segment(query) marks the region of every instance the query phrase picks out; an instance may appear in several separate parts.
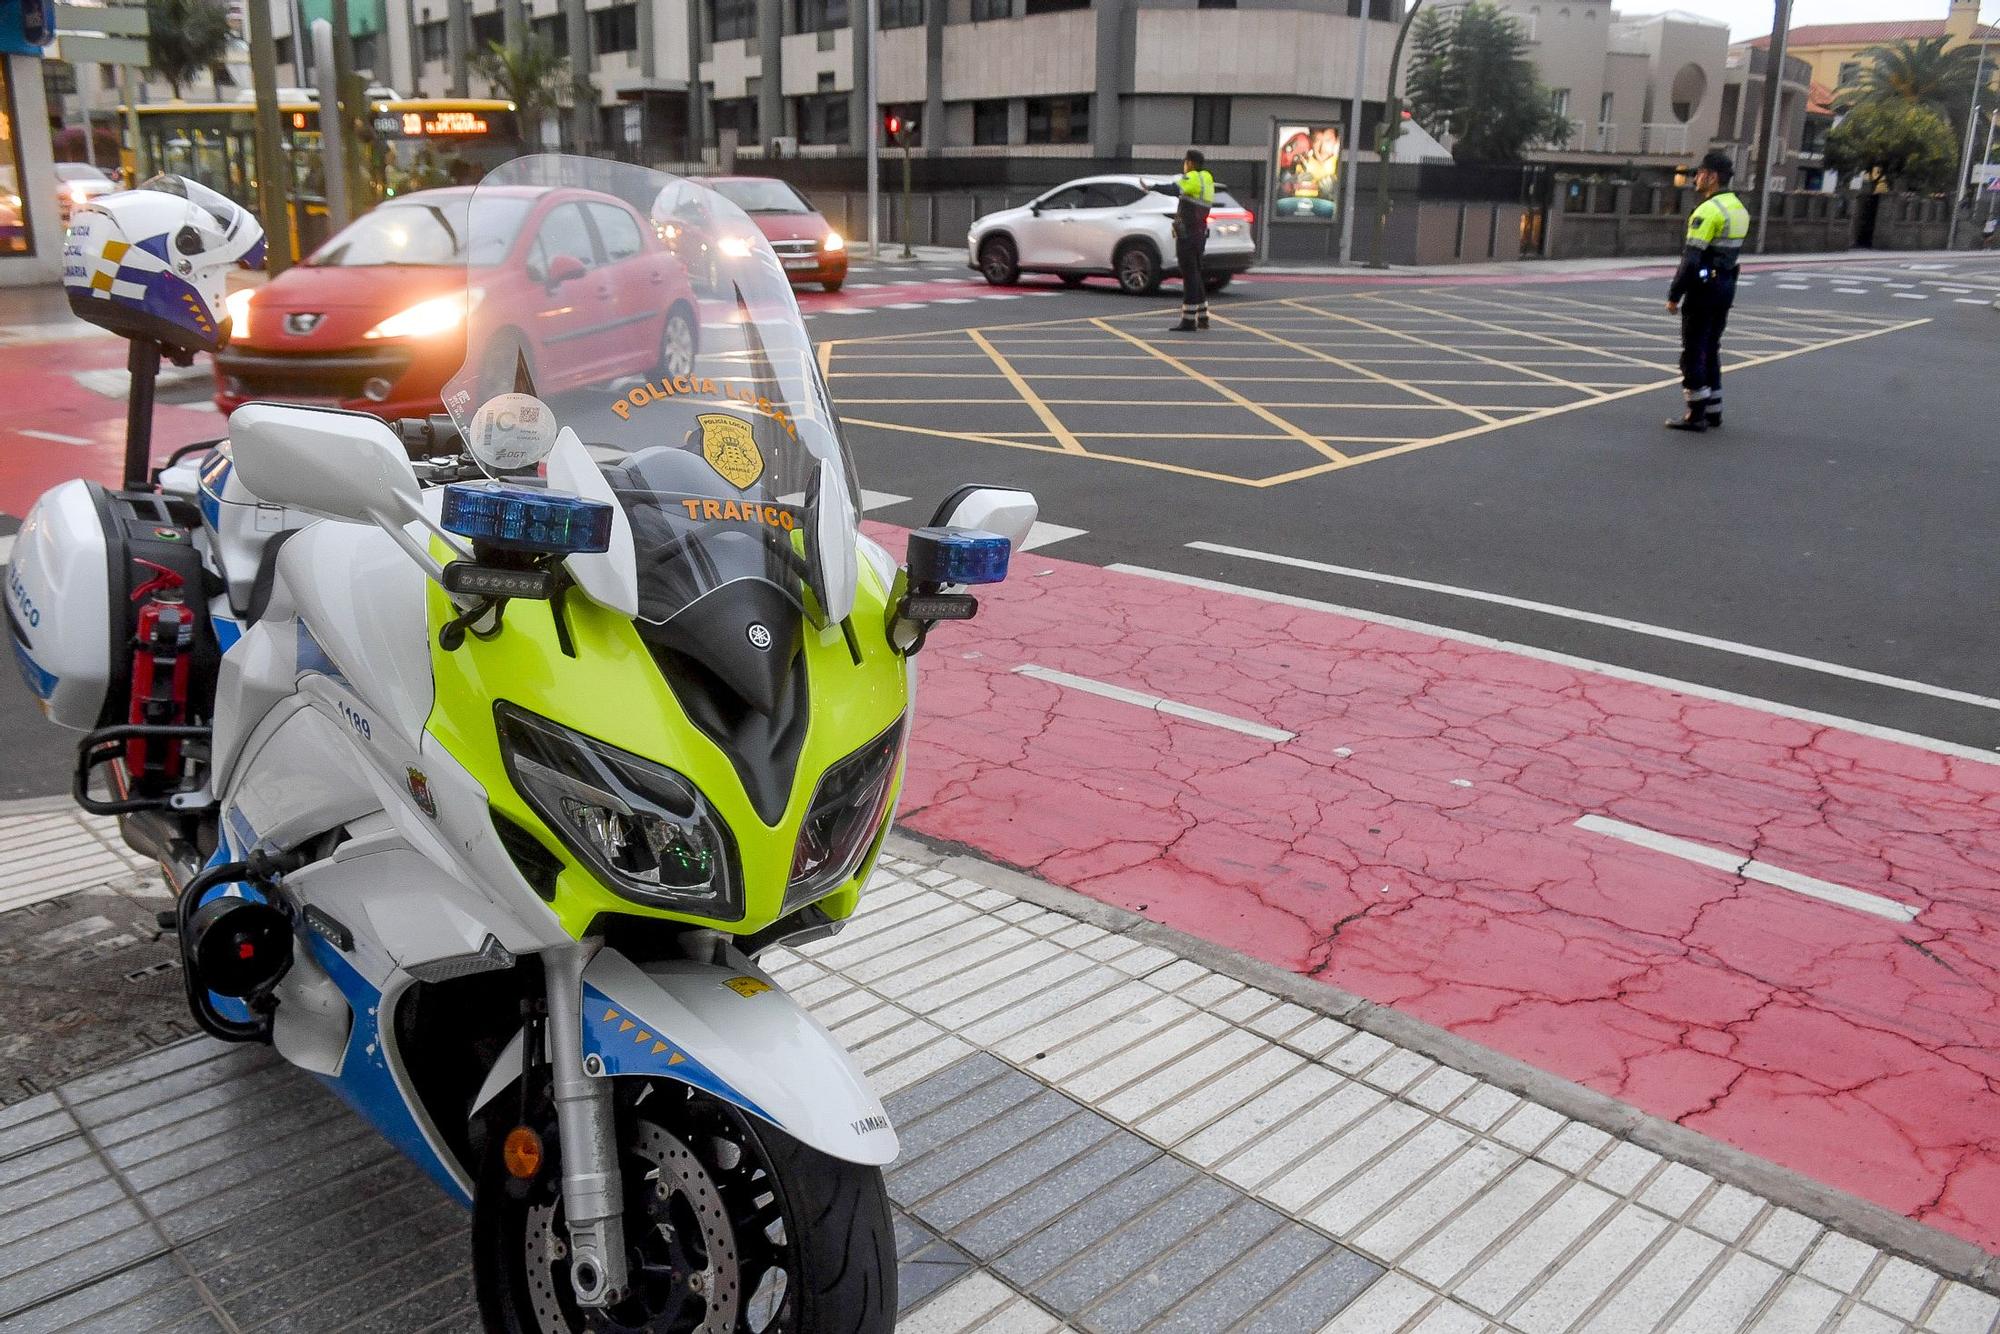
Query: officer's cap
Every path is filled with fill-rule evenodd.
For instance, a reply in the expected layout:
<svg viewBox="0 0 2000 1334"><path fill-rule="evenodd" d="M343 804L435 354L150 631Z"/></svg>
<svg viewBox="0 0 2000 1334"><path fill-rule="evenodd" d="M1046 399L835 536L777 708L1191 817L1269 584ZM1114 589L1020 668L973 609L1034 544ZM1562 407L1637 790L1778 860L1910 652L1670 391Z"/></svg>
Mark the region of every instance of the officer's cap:
<svg viewBox="0 0 2000 1334"><path fill-rule="evenodd" d="M1730 155L1720 151L1709 151L1695 167L1683 169L1687 175L1692 175L1697 171L1707 171L1715 173L1722 180L1727 181L1733 176L1734 162Z"/></svg>

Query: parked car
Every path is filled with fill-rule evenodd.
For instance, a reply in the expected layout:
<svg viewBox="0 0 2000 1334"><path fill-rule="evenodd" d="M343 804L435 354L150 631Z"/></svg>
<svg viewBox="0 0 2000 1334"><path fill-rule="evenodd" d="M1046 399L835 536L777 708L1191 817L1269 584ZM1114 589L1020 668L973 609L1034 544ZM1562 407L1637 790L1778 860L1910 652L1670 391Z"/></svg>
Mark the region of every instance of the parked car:
<svg viewBox="0 0 2000 1334"><path fill-rule="evenodd" d="M649 218L615 197L586 190L494 187L480 190L481 253L466 253L470 188L452 187L414 192L385 202L334 235L306 260L261 287L231 296L232 340L216 357L216 406L227 413L251 399L341 407L393 419L441 411L441 390L465 356L464 324L469 303L480 303L482 324L513 333L489 340L492 379L512 378L516 361L524 359L532 378L541 366L589 367L604 382L630 374L679 376L693 370L699 335L698 302L685 271ZM540 393L563 389L566 383L535 381ZM552 344L565 344L561 357L543 357ZM492 227L510 216L502 201L513 206L512 227Z"/></svg>
<svg viewBox="0 0 2000 1334"><path fill-rule="evenodd" d="M968 264L995 286L1012 285L1024 273L1051 273L1072 287L1095 275L1113 276L1127 293L1147 294L1156 290L1166 276L1178 273L1172 233L1175 200L1151 189L1172 178L1118 175L1091 177L1065 183L1024 206L989 214L974 221L968 237ZM1209 290L1218 290L1251 267L1255 254L1251 213L1218 185L1203 273Z"/></svg>
<svg viewBox="0 0 2000 1334"><path fill-rule="evenodd" d="M120 189L120 185L102 170L87 163L77 162L57 162L53 168L58 187L59 213L66 228L73 208L102 195L112 193Z"/></svg>
<svg viewBox="0 0 2000 1334"><path fill-rule="evenodd" d="M741 176L718 176L700 181L745 212L769 240L793 285L817 283L828 293L840 290L848 272L845 240L800 192L786 182L772 178ZM725 243L723 259L729 258Z"/></svg>

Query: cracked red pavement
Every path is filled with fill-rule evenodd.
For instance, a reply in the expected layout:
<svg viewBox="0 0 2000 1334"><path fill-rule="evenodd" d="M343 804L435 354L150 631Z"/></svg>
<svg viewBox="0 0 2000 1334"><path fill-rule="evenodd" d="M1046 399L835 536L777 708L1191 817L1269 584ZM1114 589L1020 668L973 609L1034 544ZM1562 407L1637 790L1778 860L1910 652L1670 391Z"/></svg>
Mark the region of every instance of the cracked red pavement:
<svg viewBox="0 0 2000 1334"><path fill-rule="evenodd" d="M2000 1242L2000 767L1417 632L1028 555L968 628L943 627L927 649L902 823L1218 943L1350 990L1990 1249ZM1918 911L1912 923L1890 921L1575 828L1594 813L1894 900ZM1289 730L1296 740L1274 744L1016 674L1028 662Z"/></svg>

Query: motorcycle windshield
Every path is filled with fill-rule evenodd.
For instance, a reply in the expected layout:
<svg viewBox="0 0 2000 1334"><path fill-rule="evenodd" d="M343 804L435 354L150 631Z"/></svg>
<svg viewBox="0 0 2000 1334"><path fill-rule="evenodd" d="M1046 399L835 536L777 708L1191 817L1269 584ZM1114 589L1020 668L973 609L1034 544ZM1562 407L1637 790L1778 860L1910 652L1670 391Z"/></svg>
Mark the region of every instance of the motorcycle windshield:
<svg viewBox="0 0 2000 1334"><path fill-rule="evenodd" d="M445 388L444 404L488 475L514 484L546 485L545 459L563 431L573 431L594 461L629 523L636 565L639 619L664 625L719 589L748 580L773 585L821 625L844 620L852 606L858 527L854 470L785 271L760 229L740 208L697 182L629 164L563 155L536 155L507 163L471 190L462 249L484 262L468 267L462 305L466 361ZM689 273L695 248L701 252L699 287Z"/></svg>

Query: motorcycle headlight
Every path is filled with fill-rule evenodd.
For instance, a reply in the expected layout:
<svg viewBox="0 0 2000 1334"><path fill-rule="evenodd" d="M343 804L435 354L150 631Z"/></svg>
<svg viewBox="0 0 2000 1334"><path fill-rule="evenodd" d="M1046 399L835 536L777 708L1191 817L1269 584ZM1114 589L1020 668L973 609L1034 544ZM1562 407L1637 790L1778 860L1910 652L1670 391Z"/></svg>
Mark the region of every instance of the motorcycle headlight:
<svg viewBox="0 0 2000 1334"><path fill-rule="evenodd" d="M735 848L727 830L692 783L674 771L502 702L494 709L509 778L529 805L565 845L613 891L636 902L728 921L743 916L743 900Z"/></svg>
<svg viewBox="0 0 2000 1334"><path fill-rule="evenodd" d="M904 741L904 722L900 719L879 736L828 770L823 776L800 829L791 876L783 901L787 913L818 899L853 878L888 814L887 807Z"/></svg>

